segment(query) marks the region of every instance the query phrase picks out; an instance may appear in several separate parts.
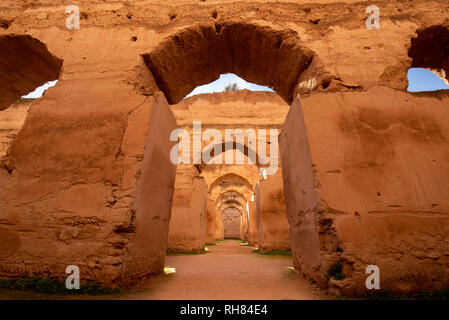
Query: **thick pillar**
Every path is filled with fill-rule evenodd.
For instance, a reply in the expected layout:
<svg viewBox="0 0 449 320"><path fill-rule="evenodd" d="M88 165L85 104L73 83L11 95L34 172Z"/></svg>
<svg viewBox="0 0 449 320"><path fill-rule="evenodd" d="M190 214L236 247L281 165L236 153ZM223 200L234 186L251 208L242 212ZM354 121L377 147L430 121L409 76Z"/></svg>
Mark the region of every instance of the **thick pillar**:
<svg viewBox="0 0 449 320"><path fill-rule="evenodd" d="M218 241L223 239L224 237L224 230L222 217L222 213L220 212L216 212L216 220L215 239L216 240Z"/></svg>
<svg viewBox="0 0 449 320"><path fill-rule="evenodd" d="M248 241L249 222L248 217L247 207L245 205L244 212L242 213L240 239L246 242Z"/></svg>
<svg viewBox="0 0 449 320"><path fill-rule="evenodd" d="M250 201L249 204L249 226L248 237L248 241L250 245L257 245L258 241L258 230L257 211L256 202L254 201Z"/></svg>
<svg viewBox="0 0 449 320"><path fill-rule="evenodd" d="M212 244L216 242L215 240L216 234L216 221L215 202L212 200L208 199L207 201L206 212L207 221L206 222L206 244Z"/></svg>
<svg viewBox="0 0 449 320"><path fill-rule="evenodd" d="M195 252L204 250L206 240L206 211L207 185L204 178L198 176L198 173L195 167L187 165L179 165L176 178L174 196L169 228L168 245L167 251L180 252Z"/></svg>
<svg viewBox="0 0 449 320"><path fill-rule="evenodd" d="M160 272L164 264L167 232L176 167L170 161L169 154L173 143L169 141L170 132L176 128L176 122L165 98L158 96L149 97L138 94L117 75L117 79L102 78L101 74L86 73L84 79L66 79L47 91L44 97L34 102L30 108L27 119L12 144L8 155L1 160L0 181L0 277L54 277L63 279L67 277L65 270L68 265L79 266L81 279L96 281L108 286L129 284L133 279Z"/></svg>
<svg viewBox="0 0 449 320"><path fill-rule="evenodd" d="M258 247L261 252L267 252L281 250L285 251L290 250L290 241L289 226L286 213L284 198L282 175L280 168L277 173L267 177L267 180L259 180L257 194L259 207L257 211L258 215Z"/></svg>
<svg viewBox="0 0 449 320"><path fill-rule="evenodd" d="M367 91L313 95L303 101L303 107L297 99L293 102L280 137L280 146L286 201L292 236L292 248L295 267L308 277L313 278L324 286L330 285L337 280L327 283L324 276L333 264L340 264L345 278L340 286L345 293L365 292L366 268L370 265L377 265L380 271L381 287L398 292L413 292L447 288L449 281L449 262L446 254L449 250L449 203L447 195L449 191L449 154L446 141L449 136L448 97L441 92L423 95L401 92L383 87L377 87Z"/></svg>

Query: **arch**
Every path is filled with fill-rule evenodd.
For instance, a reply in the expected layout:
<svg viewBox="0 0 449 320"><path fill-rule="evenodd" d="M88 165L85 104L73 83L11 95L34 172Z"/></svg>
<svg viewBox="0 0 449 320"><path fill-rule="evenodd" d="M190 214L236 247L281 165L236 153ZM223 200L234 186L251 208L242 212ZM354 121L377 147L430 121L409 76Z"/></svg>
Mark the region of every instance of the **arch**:
<svg viewBox="0 0 449 320"><path fill-rule="evenodd" d="M219 211L222 211L222 208L225 207L232 206L241 207L241 208L243 211L245 207L246 206L239 201L237 200L225 200L219 207Z"/></svg>
<svg viewBox="0 0 449 320"><path fill-rule="evenodd" d="M228 141L226 142L218 143L211 146L203 151L201 159L203 160L201 166L203 169L204 165L211 165L204 163L204 160L207 155L211 155L211 160L216 157L221 155L227 151L233 150L240 151L248 160L248 164L250 164L250 155L254 153L255 159L251 159L257 167L268 167L270 164L261 164L259 160L261 158L254 148L249 147L245 144L238 143L237 141ZM220 152L217 154L215 154L215 147L220 146Z"/></svg>
<svg viewBox="0 0 449 320"><path fill-rule="evenodd" d="M244 224L243 221L243 216L242 211L237 208L233 206L229 206L222 211L221 217L223 222L224 230L224 238L241 238L242 232L242 228Z"/></svg>
<svg viewBox="0 0 449 320"><path fill-rule="evenodd" d="M238 207L242 209L239 211L244 211L244 205L243 205L239 202L235 200L225 203L223 203L219 206L218 211L222 212L228 208L229 207ZM224 209L222 208L225 207Z"/></svg>
<svg viewBox="0 0 449 320"><path fill-rule="evenodd" d="M243 215L242 211L237 207L230 205L232 206L228 206L224 209L221 211L223 212L229 209L234 209L239 212L240 215Z"/></svg>
<svg viewBox="0 0 449 320"><path fill-rule="evenodd" d="M429 27L417 30L417 37L411 39L411 46L408 52L408 56L412 58L411 68L425 68L434 72L449 85L449 29L439 25Z"/></svg>
<svg viewBox="0 0 449 320"><path fill-rule="evenodd" d="M236 196L227 192L223 193L222 193L215 202L215 207L217 208L221 208L221 205L229 203L226 201L232 200L236 201L243 207L245 207L247 200L242 194L240 194Z"/></svg>
<svg viewBox="0 0 449 320"><path fill-rule="evenodd" d="M30 92L49 81L56 80L59 78L62 67L62 61L49 52L45 44L34 38L28 35L4 35L0 36L0 111L7 108L22 96Z"/></svg>
<svg viewBox="0 0 449 320"><path fill-rule="evenodd" d="M221 194L220 195L217 199L216 202L217 204L225 201L231 199L242 199L246 201L247 200L243 194L237 191L231 190L227 190Z"/></svg>
<svg viewBox="0 0 449 320"><path fill-rule="evenodd" d="M250 184L248 180L241 176L237 174L233 173L229 173L218 178L210 185L209 189L209 193L211 193L213 189L219 186L230 185L240 185L244 186L248 188L252 191L254 190L253 186Z"/></svg>
<svg viewBox="0 0 449 320"><path fill-rule="evenodd" d="M225 21L215 23L196 25L178 32L162 41L152 52L142 55L145 63L151 72L160 90L164 92L165 96L170 104L175 104L181 100L197 86L215 81L222 73L233 73L248 81L272 88L289 104L298 91L297 85L300 81L302 76L313 75L318 85L329 81L329 76L324 70L322 65L311 50L304 47L295 31L291 30L278 31L268 27L249 23Z"/></svg>

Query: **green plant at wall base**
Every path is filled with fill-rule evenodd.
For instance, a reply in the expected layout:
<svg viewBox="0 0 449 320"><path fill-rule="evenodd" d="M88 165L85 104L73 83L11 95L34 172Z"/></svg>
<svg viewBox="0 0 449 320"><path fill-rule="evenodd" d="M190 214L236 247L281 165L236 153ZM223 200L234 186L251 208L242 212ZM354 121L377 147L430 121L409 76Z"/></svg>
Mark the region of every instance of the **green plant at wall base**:
<svg viewBox="0 0 449 320"><path fill-rule="evenodd" d="M210 251L206 246L203 250L199 251L167 251L166 254L168 256L187 255L193 255L204 254L210 252Z"/></svg>
<svg viewBox="0 0 449 320"><path fill-rule="evenodd" d="M449 290L443 290L431 292L424 292L424 291L416 293L410 294L397 294L393 293L390 289L381 289L379 290L373 290L368 293L362 294L357 295L357 298L361 299L372 300L449 300Z"/></svg>
<svg viewBox="0 0 449 320"><path fill-rule="evenodd" d="M87 294L91 295L112 294L117 294L121 292L120 288L111 289L102 287L98 283L89 281L82 282L79 289L70 290L65 287L65 282L58 279L44 278L22 278L14 280L0 280L0 289L8 289L22 291L33 291L41 293L58 294Z"/></svg>
<svg viewBox="0 0 449 320"><path fill-rule="evenodd" d="M329 276L336 280L342 280L346 277L344 273L342 273L342 265L339 263L335 263L335 264L331 266L327 272L328 277L325 278L328 279L329 277Z"/></svg>
<svg viewBox="0 0 449 320"><path fill-rule="evenodd" d="M16 104L20 104L32 102L37 99L31 98L20 98L14 103Z"/></svg>
<svg viewBox="0 0 449 320"><path fill-rule="evenodd" d="M258 249L254 249L253 251L254 253L258 253L262 255L274 256L276 255L287 256L291 256L291 252L282 250L278 250L266 252L262 252Z"/></svg>

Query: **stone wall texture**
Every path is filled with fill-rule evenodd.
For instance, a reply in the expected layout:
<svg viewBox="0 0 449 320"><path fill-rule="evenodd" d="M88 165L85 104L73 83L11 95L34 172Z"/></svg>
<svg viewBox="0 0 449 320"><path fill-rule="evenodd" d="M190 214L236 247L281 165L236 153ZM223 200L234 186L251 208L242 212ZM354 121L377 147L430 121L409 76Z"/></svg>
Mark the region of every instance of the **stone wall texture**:
<svg viewBox="0 0 449 320"><path fill-rule="evenodd" d="M177 103L197 104L191 109L198 115L207 104L210 111L222 101L239 105L241 98L231 94L218 94L182 100L194 87L216 80L219 74L233 72L249 81L272 87L277 94L246 94L245 117L220 110L231 124L241 126L257 117L248 113L251 104L266 114L265 120L255 121L255 126L278 125L283 131L279 139L285 201L294 265L300 274L316 281L322 287L335 287L346 295L364 291L365 267L371 264L380 266L382 287L402 293L449 288L449 147L449 100L447 92L414 94L407 92L407 70L412 66L432 69L448 81L449 2L442 0L376 1L381 11L380 29L365 28L367 2L352 0L280 0L231 2L220 0L113 1L77 0L82 15L80 30L66 29L66 2L54 1L1 0L0 11L0 278L65 277L66 265L79 265L83 280L95 280L106 286L130 285L163 269L170 223L176 224L176 218L197 217L199 247L204 243L206 198L216 201L221 193L238 192L247 202L257 192L257 171L239 172L217 167L215 171L199 166L205 176L193 178L185 192L175 193L176 166L170 161L170 134L175 128L188 126L176 118ZM24 123L25 109L15 103L20 97L45 82L59 79L58 84L28 106ZM331 266L340 263L347 278L337 281L325 275ZM222 213L217 211L215 238L223 238ZM178 216L173 210L190 207L191 201L203 209ZM190 193L199 197L188 199Z"/></svg>

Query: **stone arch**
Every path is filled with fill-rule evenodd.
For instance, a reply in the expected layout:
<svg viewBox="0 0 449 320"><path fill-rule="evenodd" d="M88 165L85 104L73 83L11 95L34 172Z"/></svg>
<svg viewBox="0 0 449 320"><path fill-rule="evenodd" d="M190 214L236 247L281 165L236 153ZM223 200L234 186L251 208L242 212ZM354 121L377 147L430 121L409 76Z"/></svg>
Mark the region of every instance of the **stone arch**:
<svg viewBox="0 0 449 320"><path fill-rule="evenodd" d="M243 219L243 215L242 210L232 205L225 208L222 212L222 216L224 227L224 238L241 238L242 232L241 228L242 228Z"/></svg>
<svg viewBox="0 0 449 320"><path fill-rule="evenodd" d="M229 173L216 179L209 187L209 194L215 188L219 186L232 185L238 184L246 187L250 190L254 190L253 186L248 182L248 180L241 176L237 174L233 173Z"/></svg>
<svg viewBox="0 0 449 320"><path fill-rule="evenodd" d="M237 199L247 201L247 200L243 194L237 191L226 190L226 191L221 194L220 195L217 199L215 203L218 205L220 205L224 202L230 199Z"/></svg>
<svg viewBox="0 0 449 320"><path fill-rule="evenodd" d="M228 202L226 201L232 200L237 201L243 209L245 207L248 200L248 195L234 189L227 189L220 193L220 195L216 198L215 203L215 207L217 208L218 212L222 206Z"/></svg>
<svg viewBox="0 0 449 320"><path fill-rule="evenodd" d="M242 203L236 200L227 200L221 204L219 208L219 211L223 211L224 210L228 207L232 206L236 207L240 207L243 211L245 207L244 206ZM222 208L225 207L225 209Z"/></svg>
<svg viewBox="0 0 449 320"><path fill-rule="evenodd" d="M56 80L59 78L62 68L63 61L48 51L46 45L34 38L28 35L19 35L9 34L9 35L0 35L0 111L7 108L22 96L30 92L49 81Z"/></svg>
<svg viewBox="0 0 449 320"><path fill-rule="evenodd" d="M428 69L434 72L447 83L449 84L449 28L438 25L437 25L417 30L417 37L411 39L411 45L407 55L412 59L411 68L423 68Z"/></svg>
<svg viewBox="0 0 449 320"><path fill-rule="evenodd" d="M252 152L255 156L255 159L251 159L257 167L266 167L270 164L263 164L259 162L260 156L254 148L248 146L246 143L242 144L235 141L228 141L224 142L215 144L203 151L202 155L202 159L201 170L206 165L204 162L205 155L211 155L211 160L218 156L222 155L224 153L229 150L234 150L242 152L242 153L247 160L250 165L250 155ZM220 146L221 153L215 154L215 146Z"/></svg>
<svg viewBox="0 0 449 320"><path fill-rule="evenodd" d="M251 82L271 87L287 102L291 103L294 97L301 89L297 85L303 78L308 79L313 75L318 85L329 82L330 76L325 72L321 63L312 51L302 44L296 32L291 30L278 31L268 27L249 23L226 21L213 24L196 25L182 30L164 40L151 52L143 55L144 62L151 72L160 90L164 92L165 96L170 104L178 103L182 99L197 86L214 81L222 73L234 73Z"/></svg>

